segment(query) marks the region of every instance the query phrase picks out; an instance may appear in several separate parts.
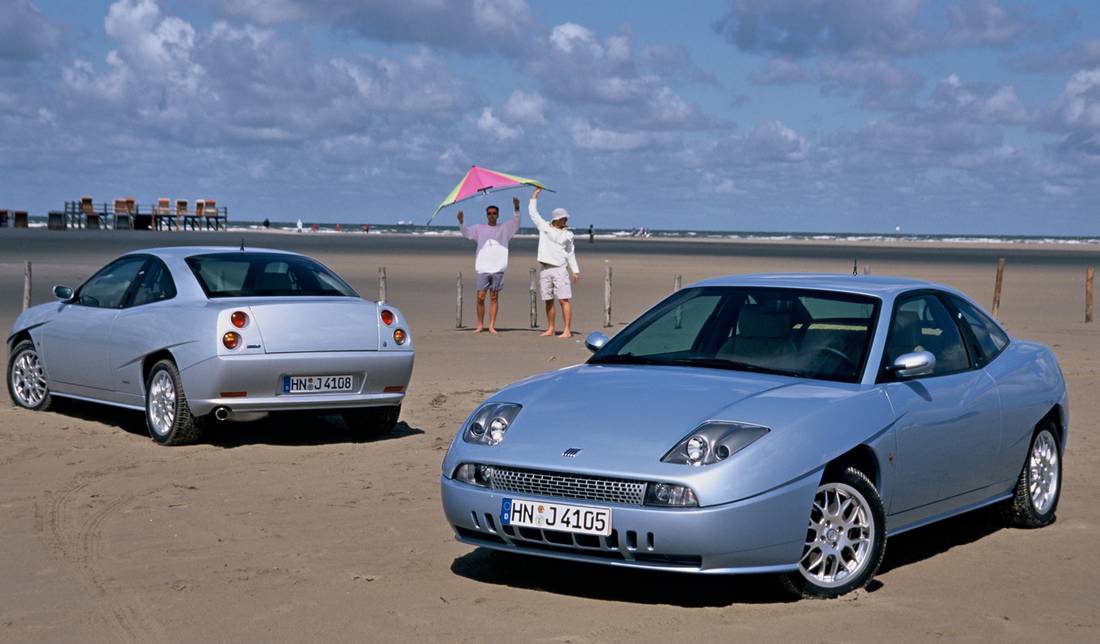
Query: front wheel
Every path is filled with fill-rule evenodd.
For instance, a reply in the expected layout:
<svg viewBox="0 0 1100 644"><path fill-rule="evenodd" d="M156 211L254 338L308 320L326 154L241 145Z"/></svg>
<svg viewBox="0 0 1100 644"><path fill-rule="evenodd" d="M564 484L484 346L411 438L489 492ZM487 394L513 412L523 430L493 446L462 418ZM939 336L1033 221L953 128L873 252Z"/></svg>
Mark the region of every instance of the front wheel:
<svg viewBox="0 0 1100 644"><path fill-rule="evenodd" d="M865 475L857 469L849 467L835 476L829 477L817 488L811 509L803 554L798 563L798 570L783 577L782 581L787 590L799 596L817 598L834 598L867 585L879 567L885 552L885 516L882 502L876 488Z"/></svg>
<svg viewBox="0 0 1100 644"><path fill-rule="evenodd" d="M204 419L194 417L187 402L179 372L175 364L169 360L160 360L152 367L146 382L146 418L148 431L153 440L164 445L178 445L198 442L204 427Z"/></svg>
<svg viewBox="0 0 1100 644"><path fill-rule="evenodd" d="M1054 521L1056 509L1060 496L1062 473L1059 444L1056 438L1054 425L1049 421L1039 426L1032 439L1027 459L1021 471L1012 497L1002 504L1002 513L1007 524L1014 527L1027 528L1036 528L1048 525Z"/></svg>
<svg viewBox="0 0 1100 644"><path fill-rule="evenodd" d="M341 414L348 428L356 435L362 437L375 437L389 434L397 424L401 409L401 405L394 406L346 409Z"/></svg>
<svg viewBox="0 0 1100 644"><path fill-rule="evenodd" d="M9 394L13 402L20 407L37 411L47 410L53 401L46 381L46 374L34 344L29 340L23 340L15 345L9 357L7 373L7 382Z"/></svg>

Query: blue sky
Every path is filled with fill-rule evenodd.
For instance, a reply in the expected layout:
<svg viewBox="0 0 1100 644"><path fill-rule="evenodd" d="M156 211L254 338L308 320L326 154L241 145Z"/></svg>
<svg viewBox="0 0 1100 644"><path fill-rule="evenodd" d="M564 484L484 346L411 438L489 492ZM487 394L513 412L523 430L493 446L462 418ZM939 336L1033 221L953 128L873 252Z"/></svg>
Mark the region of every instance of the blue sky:
<svg viewBox="0 0 1100 644"><path fill-rule="evenodd" d="M569 207L576 226L842 232L881 232L1076 235L1100 234L1100 3L987 0L704 0L689 2L621 2L505 0L131 0L107 1L0 0L0 207L43 213L85 193L103 201L130 194L145 204L157 198L217 198L236 218L377 223L425 219L471 163L540 179L559 191L545 205ZM442 212L436 221L453 223L454 208ZM465 210L478 213L487 202L473 201Z"/></svg>

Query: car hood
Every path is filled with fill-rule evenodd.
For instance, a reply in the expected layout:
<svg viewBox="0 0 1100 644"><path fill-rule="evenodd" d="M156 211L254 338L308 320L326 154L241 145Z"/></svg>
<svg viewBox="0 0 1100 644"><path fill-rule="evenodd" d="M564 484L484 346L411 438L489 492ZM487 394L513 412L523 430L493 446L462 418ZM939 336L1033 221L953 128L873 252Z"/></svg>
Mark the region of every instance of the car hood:
<svg viewBox="0 0 1100 644"><path fill-rule="evenodd" d="M823 465L828 455L888 424L891 413L882 393L853 384L814 381L783 376L690 367L581 365L523 380L497 393L489 401L518 403L523 406L502 443L491 447L465 443L458 435L443 467L448 476L460 462L478 462L524 468L563 471L640 480L662 480L690 484L698 491L702 505L749 496L799 477ZM722 463L701 468L661 462L662 457L701 423L711 420L736 421L764 425L773 431ZM868 422L840 425L836 418L848 416L862 397L871 398L874 411ZM573 459L562 456L567 448L581 450ZM711 479L723 479L717 486Z"/></svg>

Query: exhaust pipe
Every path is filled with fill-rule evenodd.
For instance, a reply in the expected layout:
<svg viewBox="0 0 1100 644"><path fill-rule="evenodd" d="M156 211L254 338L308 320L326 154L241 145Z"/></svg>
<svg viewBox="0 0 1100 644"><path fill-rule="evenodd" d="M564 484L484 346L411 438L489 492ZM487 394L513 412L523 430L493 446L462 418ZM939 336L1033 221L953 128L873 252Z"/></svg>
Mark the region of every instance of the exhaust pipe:
<svg viewBox="0 0 1100 644"><path fill-rule="evenodd" d="M224 421L228 419L230 415L230 410L226 407L222 406L218 407L214 410L214 417L220 421Z"/></svg>

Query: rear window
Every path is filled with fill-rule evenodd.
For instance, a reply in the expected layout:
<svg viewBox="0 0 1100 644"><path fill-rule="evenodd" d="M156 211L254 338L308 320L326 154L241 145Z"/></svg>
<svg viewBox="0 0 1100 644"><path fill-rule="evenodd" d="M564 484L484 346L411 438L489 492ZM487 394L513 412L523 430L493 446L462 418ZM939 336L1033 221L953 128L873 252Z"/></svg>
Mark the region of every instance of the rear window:
<svg viewBox="0 0 1100 644"><path fill-rule="evenodd" d="M358 297L357 293L339 277L318 262L303 256L273 253L234 253L230 252L193 256L185 260L206 294L209 298L234 297L318 296L337 296Z"/></svg>

